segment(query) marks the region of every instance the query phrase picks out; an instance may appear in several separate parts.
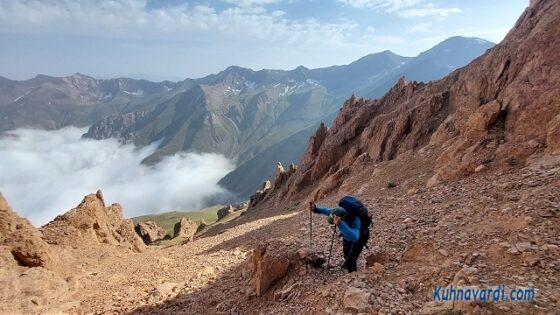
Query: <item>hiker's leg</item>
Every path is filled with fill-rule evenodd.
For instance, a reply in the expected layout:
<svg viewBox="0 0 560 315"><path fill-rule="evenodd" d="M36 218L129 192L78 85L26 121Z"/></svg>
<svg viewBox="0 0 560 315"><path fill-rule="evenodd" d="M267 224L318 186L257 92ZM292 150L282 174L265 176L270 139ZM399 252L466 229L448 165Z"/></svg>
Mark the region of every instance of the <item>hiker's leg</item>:
<svg viewBox="0 0 560 315"><path fill-rule="evenodd" d="M343 253L344 259L348 259L347 258L352 246L352 242L345 240L343 240Z"/></svg>
<svg viewBox="0 0 560 315"><path fill-rule="evenodd" d="M343 251L344 261L341 266L342 268L347 269L346 262L348 256L352 246L352 243L349 241L343 239Z"/></svg>
<svg viewBox="0 0 560 315"><path fill-rule="evenodd" d="M349 253L345 263L349 272L352 272L357 271L357 260L364 246L364 243L360 241L360 242L353 244L352 243L351 249Z"/></svg>

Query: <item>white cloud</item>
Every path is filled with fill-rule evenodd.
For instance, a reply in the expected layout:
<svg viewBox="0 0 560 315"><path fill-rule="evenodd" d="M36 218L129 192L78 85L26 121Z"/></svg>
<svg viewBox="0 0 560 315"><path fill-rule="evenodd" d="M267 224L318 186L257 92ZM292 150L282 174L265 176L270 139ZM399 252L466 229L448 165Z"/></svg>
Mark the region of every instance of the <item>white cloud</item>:
<svg viewBox="0 0 560 315"><path fill-rule="evenodd" d="M411 18L411 17L416 18L429 17L427 16L438 17L445 17L450 15L459 13L464 12L460 9L455 7L449 8L441 8L437 7L432 4L429 4L424 6L416 8L412 8L400 11L397 14L402 17Z"/></svg>
<svg viewBox="0 0 560 315"><path fill-rule="evenodd" d="M426 22L424 23L420 23L407 28L406 31L410 33L430 33L434 32L429 28L431 27L433 23L431 22Z"/></svg>
<svg viewBox="0 0 560 315"><path fill-rule="evenodd" d="M279 0L223 0L224 2L233 4L240 7L258 7L262 6L277 3L281 1Z"/></svg>
<svg viewBox="0 0 560 315"><path fill-rule="evenodd" d="M435 17L443 17L462 12L462 10L456 7L448 8L439 7L432 3L421 4L424 0L337 0L342 3L357 8L366 8L381 9L392 13L396 13L398 16L408 18L415 18L432 16Z"/></svg>
<svg viewBox="0 0 560 315"><path fill-rule="evenodd" d="M155 145L136 150L132 145L122 145L113 139L99 141L79 139L83 131L74 127L55 131L27 130L16 130L0 140L0 190L14 209L37 225L41 225L76 206L84 196L101 188L108 203L118 202L123 205L125 216L129 217L147 213L153 213L174 210L192 210L206 206L207 199L226 192L215 183L234 167L225 157L214 154L180 154L170 157L151 167L140 164L140 161L155 150Z"/></svg>
<svg viewBox="0 0 560 315"><path fill-rule="evenodd" d="M417 4L423 0L337 0L346 5L348 5L357 8L381 8L385 9L389 11L394 11L399 10L405 8L411 7Z"/></svg>
<svg viewBox="0 0 560 315"><path fill-rule="evenodd" d="M64 34L109 37L186 39L201 38L207 40L214 38L235 38L254 39L275 42L290 42L315 43L320 41L337 43L356 25L349 23L320 23L312 19L297 21L288 19L282 11L267 12L261 5L278 2L274 0L254 0L234 1L236 6L220 10L205 5L181 5L152 9L148 8L146 0L58 0L42 1L20 0L1 0L0 5L0 27L6 32L17 33Z"/></svg>

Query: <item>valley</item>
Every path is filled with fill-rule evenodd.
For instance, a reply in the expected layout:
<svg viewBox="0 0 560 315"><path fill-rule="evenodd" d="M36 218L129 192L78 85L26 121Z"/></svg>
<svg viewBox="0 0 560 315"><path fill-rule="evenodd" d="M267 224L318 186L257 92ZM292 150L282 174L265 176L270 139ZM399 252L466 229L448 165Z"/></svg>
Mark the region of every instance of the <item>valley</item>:
<svg viewBox="0 0 560 315"><path fill-rule="evenodd" d="M476 38L452 37L413 58L399 56L389 51L368 55L348 65L314 69L299 67L290 71L276 70L254 70L232 66L219 73L196 79L188 79L178 82L153 82L129 79L98 80L81 74L60 78L41 75L26 81L14 81L3 79L0 92L0 132L24 127L56 129L66 126L90 126L83 138L101 139L112 138L141 147L159 141L158 149L142 162L150 165L178 152L217 153L235 161L240 169L232 171L219 182L224 188L233 193L234 198L216 202L238 202L247 198L267 178L273 176L274 169L269 166L279 161L286 165L300 161L307 140L322 121L329 125L335 117L341 103L351 95L378 98L403 76L411 80L427 81L437 79L466 64L491 47L493 43Z"/></svg>

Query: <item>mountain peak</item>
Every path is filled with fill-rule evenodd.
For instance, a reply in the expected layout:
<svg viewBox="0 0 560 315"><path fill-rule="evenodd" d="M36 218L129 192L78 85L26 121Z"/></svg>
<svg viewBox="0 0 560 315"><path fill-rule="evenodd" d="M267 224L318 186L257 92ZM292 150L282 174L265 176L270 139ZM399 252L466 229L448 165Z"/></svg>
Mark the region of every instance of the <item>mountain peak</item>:
<svg viewBox="0 0 560 315"><path fill-rule="evenodd" d="M421 53L418 57L423 60L427 60L434 64L434 65L450 69L455 69L464 65L474 58L484 53L487 49L492 48L495 44L489 41L480 38L470 37L454 36L446 39L430 49Z"/></svg>
<svg viewBox="0 0 560 315"><path fill-rule="evenodd" d="M489 41L481 38L475 37L453 36L444 40L435 46L434 47L434 48L439 46L441 45L446 46L444 45L465 44L476 44L481 45L492 46L496 44L494 43Z"/></svg>

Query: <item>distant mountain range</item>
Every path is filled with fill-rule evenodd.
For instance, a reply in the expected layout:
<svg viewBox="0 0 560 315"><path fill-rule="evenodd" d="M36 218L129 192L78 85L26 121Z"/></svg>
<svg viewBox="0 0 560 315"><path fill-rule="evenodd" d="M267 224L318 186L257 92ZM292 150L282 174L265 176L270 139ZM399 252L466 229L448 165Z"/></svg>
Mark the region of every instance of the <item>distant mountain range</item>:
<svg viewBox="0 0 560 315"><path fill-rule="evenodd" d="M368 55L348 65L314 69L299 67L290 71L276 70L254 70L232 66L219 73L198 79L189 79L179 82L166 81L157 83L143 80L125 79L98 80L79 74L68 77L58 78L40 75L28 81L14 81L0 77L0 132L22 127L55 129L70 125L91 127L83 137L97 139L113 137L142 146L160 140L161 144L157 151L144 162L153 164L163 157L182 151L210 152L219 153L236 160L239 167L219 182L242 199L255 190L265 178L273 177L275 162L286 164L298 162L306 147L308 139L321 121L330 124L344 100L354 94L358 97L375 98L380 97L403 76L410 80L430 81L444 76L482 54L495 44L479 38L452 37L415 57L403 57L388 51Z"/></svg>

